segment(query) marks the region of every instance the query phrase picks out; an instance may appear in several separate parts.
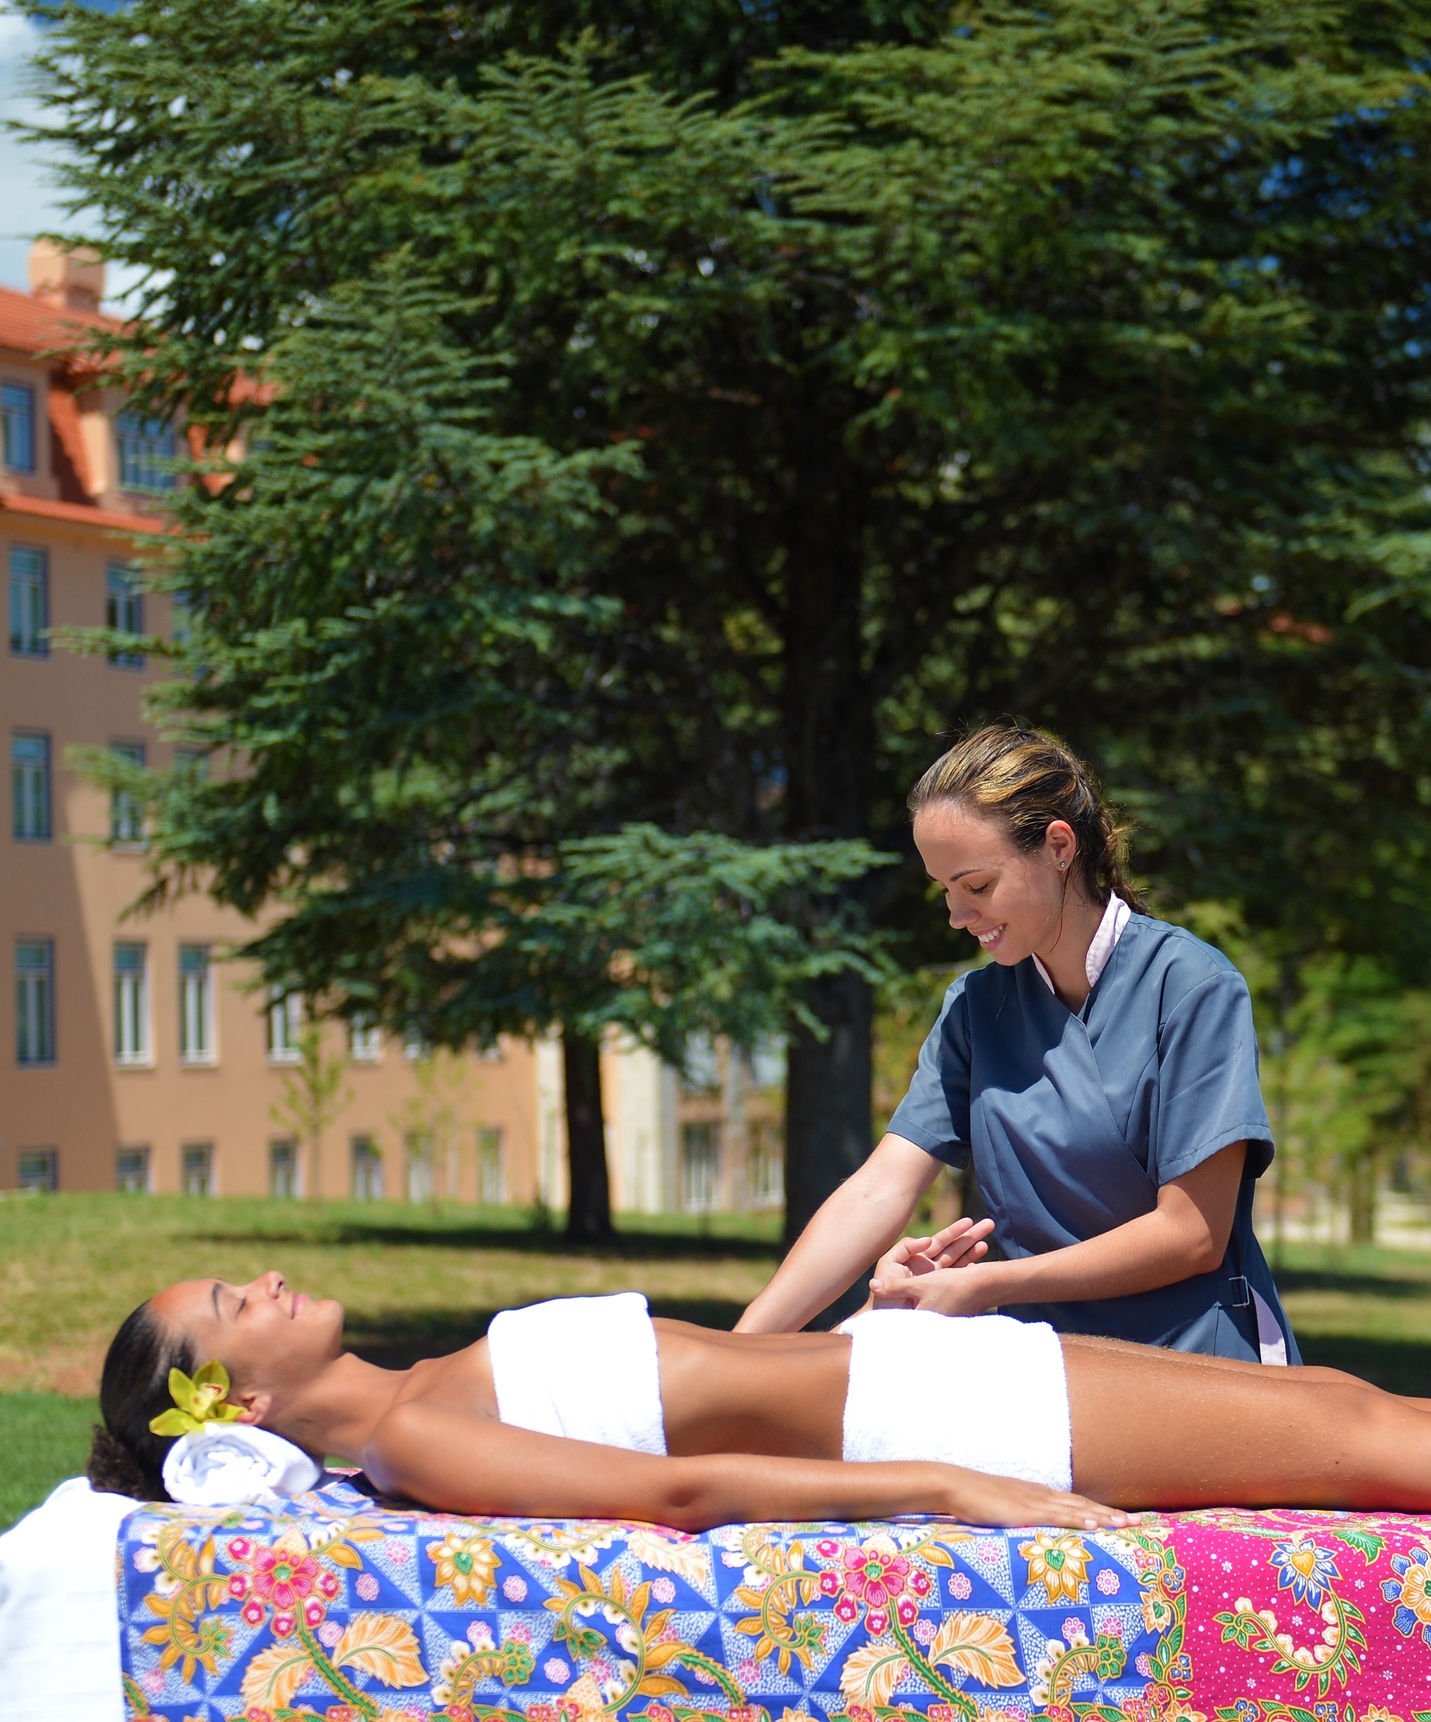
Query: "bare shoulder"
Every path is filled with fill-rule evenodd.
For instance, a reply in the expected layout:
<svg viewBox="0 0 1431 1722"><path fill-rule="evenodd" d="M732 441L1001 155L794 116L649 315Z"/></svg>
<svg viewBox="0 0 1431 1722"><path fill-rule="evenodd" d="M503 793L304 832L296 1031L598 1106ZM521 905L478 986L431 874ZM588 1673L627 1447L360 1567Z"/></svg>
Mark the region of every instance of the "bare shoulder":
<svg viewBox="0 0 1431 1722"><path fill-rule="evenodd" d="M499 1415L487 1341L482 1339L460 1351L436 1358L417 1361L409 1370L407 1380L393 1402L395 1408L402 1405L439 1406L445 1410L495 1420Z"/></svg>

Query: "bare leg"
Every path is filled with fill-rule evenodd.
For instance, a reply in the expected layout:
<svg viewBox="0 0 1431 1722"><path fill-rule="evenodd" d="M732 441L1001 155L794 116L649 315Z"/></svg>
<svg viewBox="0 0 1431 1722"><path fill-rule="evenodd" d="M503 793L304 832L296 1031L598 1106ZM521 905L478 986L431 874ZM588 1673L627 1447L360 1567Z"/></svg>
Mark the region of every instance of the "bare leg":
<svg viewBox="0 0 1431 1722"><path fill-rule="evenodd" d="M1268 1366L1253 1361L1169 1350L1161 1353L1166 1359L1179 1361L1184 1367L1200 1370L1223 1370L1260 1375L1269 1367L1275 1370L1283 1366ZM1071 1346L1084 1350L1107 1350L1145 1355L1149 1348L1101 1336L1083 1335L1062 1335L1062 1343L1066 1351ZM1333 1382L1367 1387L1371 1385L1355 1375L1330 1366L1292 1366L1291 1374L1302 1381ZM1431 1413L1431 1398L1396 1395L1400 1402Z"/></svg>
<svg viewBox="0 0 1431 1722"><path fill-rule="evenodd" d="M1418 1402L1402 1399L1334 1371L1274 1368L1070 1337L1063 1340L1072 1418L1074 1483L1077 1491L1114 1506L1175 1508L1227 1504L1424 1510L1431 1506L1431 1415Z"/></svg>

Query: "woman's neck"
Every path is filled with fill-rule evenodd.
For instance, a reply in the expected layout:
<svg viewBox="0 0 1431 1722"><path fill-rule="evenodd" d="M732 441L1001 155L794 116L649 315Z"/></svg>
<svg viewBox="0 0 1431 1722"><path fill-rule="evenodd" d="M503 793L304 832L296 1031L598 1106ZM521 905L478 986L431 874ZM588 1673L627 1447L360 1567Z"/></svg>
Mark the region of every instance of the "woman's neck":
<svg viewBox="0 0 1431 1722"><path fill-rule="evenodd" d="M1034 950L1052 981L1056 994L1071 1012L1080 1011L1091 990L1087 975L1088 952L1105 911L1084 897L1074 887L1070 887L1058 916L1052 924L1046 940Z"/></svg>
<svg viewBox="0 0 1431 1722"><path fill-rule="evenodd" d="M322 1371L303 1392L278 1410L269 1426L309 1452L323 1456L337 1456L359 1464L376 1427L410 1379L411 1370L389 1370L364 1361L350 1353L343 1353Z"/></svg>

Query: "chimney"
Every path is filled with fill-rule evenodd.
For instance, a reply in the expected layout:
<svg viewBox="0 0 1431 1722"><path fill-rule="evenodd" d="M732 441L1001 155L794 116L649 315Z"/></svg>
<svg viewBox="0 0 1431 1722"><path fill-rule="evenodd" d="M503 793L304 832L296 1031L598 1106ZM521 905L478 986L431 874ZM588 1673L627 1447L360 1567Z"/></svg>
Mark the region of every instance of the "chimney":
<svg viewBox="0 0 1431 1722"><path fill-rule="evenodd" d="M98 312L104 290L105 264L94 251L86 247L61 248L44 238L32 243L28 261L28 271L32 295L46 304L67 309Z"/></svg>

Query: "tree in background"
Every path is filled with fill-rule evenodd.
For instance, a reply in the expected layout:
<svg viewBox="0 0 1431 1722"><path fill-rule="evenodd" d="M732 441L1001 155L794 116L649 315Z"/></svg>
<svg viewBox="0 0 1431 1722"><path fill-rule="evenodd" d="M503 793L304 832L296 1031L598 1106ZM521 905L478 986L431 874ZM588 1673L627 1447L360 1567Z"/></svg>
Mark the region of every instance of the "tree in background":
<svg viewBox="0 0 1431 1722"><path fill-rule="evenodd" d="M455 307L398 261L365 287L317 304L272 356L264 435L236 467L219 461L177 497L182 536L160 539L154 583L183 595L189 624L181 641L145 641L180 673L156 692L152 713L217 767L147 776L122 760L114 768L150 806L151 908L194 885L270 925L236 954L256 962L275 994L304 996L315 1010L381 1022L433 1048L492 1045L501 1034L563 1033L571 1172L570 1237L593 1242L611 1231L598 1056L605 1032L619 1026L679 1065L691 1033L722 1034L749 1045L805 1006L802 987L831 974L877 974L877 951L852 914L828 907L830 892L885 860L860 842L751 847L729 837L632 826L599 835L614 747L590 722L580 688L609 624L610 604L585 586L589 539L605 513L597 480L629 465L620 454L559 456L540 442L488 430L490 379L444 331ZM321 1061L313 1022L292 1113L304 1140L317 1143ZM430 1122L407 1133L433 1143L451 1132Z"/></svg>
<svg viewBox="0 0 1431 1722"><path fill-rule="evenodd" d="M284 1079L279 1101L271 1108L270 1117L282 1127L290 1130L307 1151L308 1193L314 1199L322 1198L322 1141L324 1133L351 1097L351 1091L344 1088L346 1061L342 1056L324 1057L322 1024L310 1017L303 1022L298 1035L298 1067Z"/></svg>
<svg viewBox="0 0 1431 1722"><path fill-rule="evenodd" d="M460 1187L461 1134L471 1121L463 1118L468 1070L463 1060L447 1049L422 1047L412 1066L416 1090L389 1119L403 1146L408 1199L415 1199L418 1186L413 1172L427 1181L429 1198L435 1205L440 1194L455 1199Z"/></svg>
<svg viewBox="0 0 1431 1722"><path fill-rule="evenodd" d="M1222 898L1277 942L1287 976L1324 944L1376 952L1405 978L1424 973L1428 629L1423 581L1428 19L1412 4L1079 0L881 15L873 8L622 5L524 8L255 4L229 15L188 0L140 0L114 19L63 7L44 70L77 206L97 212L105 252L156 271L144 326L125 347L135 383L160 410L182 400L220 436L248 409L232 388L343 282L361 298L401 249L463 309L443 313L446 339L505 378L484 422L585 482L579 582L558 581L548 685L562 688L522 756L600 761L566 776L600 818L786 842L898 836L903 790L949 722L1019 711L1096 757L1141 822L1141 858L1167 903ZM791 1230L868 1148L870 982L854 964L813 981L793 1025L787 1115ZM928 909L887 873L844 886L890 924L925 929ZM269 852L253 829L232 833L236 854ZM372 817L361 795L336 831Z"/></svg>

